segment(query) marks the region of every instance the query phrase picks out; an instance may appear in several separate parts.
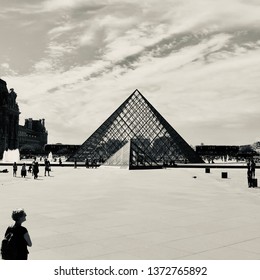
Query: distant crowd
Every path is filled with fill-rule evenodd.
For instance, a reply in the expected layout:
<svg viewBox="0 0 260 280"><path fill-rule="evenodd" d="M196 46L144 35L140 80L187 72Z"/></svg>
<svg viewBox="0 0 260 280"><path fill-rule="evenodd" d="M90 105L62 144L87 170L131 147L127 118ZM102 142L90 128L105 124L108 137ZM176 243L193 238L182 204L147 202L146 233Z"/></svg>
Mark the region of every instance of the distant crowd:
<svg viewBox="0 0 260 280"><path fill-rule="evenodd" d="M37 162L35 158L31 164L30 163L27 170L27 166L24 162L22 165L21 170L21 177L25 178L28 174L29 173L34 177L32 178L36 179L38 178L39 170L39 165L38 160ZM51 166L50 162L46 157L44 160L44 176L48 175L49 176L50 176ZM16 177L17 175L18 167L16 162L14 162L13 165L13 176Z"/></svg>

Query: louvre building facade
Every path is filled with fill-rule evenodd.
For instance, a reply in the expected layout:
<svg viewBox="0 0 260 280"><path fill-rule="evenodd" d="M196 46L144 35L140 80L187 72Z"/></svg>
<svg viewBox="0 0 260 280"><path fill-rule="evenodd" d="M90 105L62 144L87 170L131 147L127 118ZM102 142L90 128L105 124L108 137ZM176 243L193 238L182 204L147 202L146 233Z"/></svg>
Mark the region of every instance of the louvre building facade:
<svg viewBox="0 0 260 280"><path fill-rule="evenodd" d="M10 149L18 149L18 134L19 114L20 114L18 105L16 101L17 95L12 88L9 93L6 82L0 78L0 157L1 159L4 151Z"/></svg>
<svg viewBox="0 0 260 280"><path fill-rule="evenodd" d="M6 82L0 78L0 159L2 159L3 154L5 150L14 150L19 148L21 154L38 154L44 152L44 147L47 143L48 132L45 127L45 119L38 120L34 120L31 118L25 120L25 126L19 125L19 117L20 113L18 105L16 101L17 95L13 88L8 91Z"/></svg>

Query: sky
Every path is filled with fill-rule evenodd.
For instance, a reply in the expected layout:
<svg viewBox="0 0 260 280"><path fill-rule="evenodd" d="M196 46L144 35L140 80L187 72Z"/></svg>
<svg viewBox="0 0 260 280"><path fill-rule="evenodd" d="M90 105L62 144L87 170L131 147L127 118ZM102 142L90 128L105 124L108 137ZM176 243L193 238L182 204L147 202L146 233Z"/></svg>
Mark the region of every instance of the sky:
<svg viewBox="0 0 260 280"><path fill-rule="evenodd" d="M260 140L260 0L254 0L119 0L1 0L0 17L0 78L6 81L8 89L14 88L20 110L20 124L23 125L26 118L40 119L44 118L48 132L48 143L81 144L112 114L131 93L138 89L183 138L191 145L237 145L250 144Z"/></svg>

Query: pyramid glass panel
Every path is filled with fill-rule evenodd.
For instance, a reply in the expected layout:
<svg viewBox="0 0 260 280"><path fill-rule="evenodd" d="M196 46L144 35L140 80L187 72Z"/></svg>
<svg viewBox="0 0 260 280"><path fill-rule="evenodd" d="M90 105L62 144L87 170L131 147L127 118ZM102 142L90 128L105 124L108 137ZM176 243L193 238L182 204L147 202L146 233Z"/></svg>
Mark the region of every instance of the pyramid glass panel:
<svg viewBox="0 0 260 280"><path fill-rule="evenodd" d="M109 158L103 165L106 166L116 166L125 167L129 167L130 163L130 141L129 141L120 149Z"/></svg>
<svg viewBox="0 0 260 280"><path fill-rule="evenodd" d="M138 90L135 90L126 100L81 146L78 150L68 161L74 160L83 161L87 159L91 161L95 160L101 163L106 161L129 141L131 142L130 149L130 164L132 167L137 166L143 166L148 167L159 166L180 162L200 163L204 161L200 158L196 153L148 101Z"/></svg>

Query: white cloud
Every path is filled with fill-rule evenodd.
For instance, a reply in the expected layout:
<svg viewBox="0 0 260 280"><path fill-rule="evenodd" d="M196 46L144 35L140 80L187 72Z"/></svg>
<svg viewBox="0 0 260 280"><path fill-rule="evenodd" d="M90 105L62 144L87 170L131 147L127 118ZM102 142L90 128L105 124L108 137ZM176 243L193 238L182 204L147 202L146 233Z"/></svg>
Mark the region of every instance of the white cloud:
<svg viewBox="0 0 260 280"><path fill-rule="evenodd" d="M129 56L137 54L142 51L147 47L151 46L159 42L163 39L168 37L168 34L164 25L160 24L156 26L152 26L148 23L144 23L139 25L138 28L127 31L124 35L117 38L110 43L106 45L104 58L108 60L114 61L118 61L123 59Z"/></svg>
<svg viewBox="0 0 260 280"><path fill-rule="evenodd" d="M0 64L0 69L2 73L5 73L5 75L14 75L14 76L18 74L11 68L9 63L5 62Z"/></svg>
<svg viewBox="0 0 260 280"><path fill-rule="evenodd" d="M49 61L45 60L45 61L43 60L41 61L40 61L34 65L35 70L40 72L42 72L40 73L45 72L52 69L52 63Z"/></svg>
<svg viewBox="0 0 260 280"><path fill-rule="evenodd" d="M63 34L69 32L67 31L71 31L76 27L70 24L66 24L68 25L59 26L52 29L48 32L51 36L52 34L52 39L54 39Z"/></svg>
<svg viewBox="0 0 260 280"><path fill-rule="evenodd" d="M89 7L97 6L108 2L105 0L93 1L95 0L47 0L42 3L42 7L44 11L52 12L57 11L59 11L65 9L69 9L78 8L82 6L91 6Z"/></svg>
<svg viewBox="0 0 260 280"><path fill-rule="evenodd" d="M48 47L47 53L48 53L50 58L58 58L62 56L72 52L75 48L72 43L70 45L69 43L59 44L55 42L51 42L49 46Z"/></svg>
<svg viewBox="0 0 260 280"><path fill-rule="evenodd" d="M1 67L6 68L4 69L9 69L10 67L11 66L7 63L1 63Z"/></svg>

